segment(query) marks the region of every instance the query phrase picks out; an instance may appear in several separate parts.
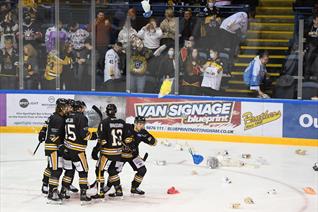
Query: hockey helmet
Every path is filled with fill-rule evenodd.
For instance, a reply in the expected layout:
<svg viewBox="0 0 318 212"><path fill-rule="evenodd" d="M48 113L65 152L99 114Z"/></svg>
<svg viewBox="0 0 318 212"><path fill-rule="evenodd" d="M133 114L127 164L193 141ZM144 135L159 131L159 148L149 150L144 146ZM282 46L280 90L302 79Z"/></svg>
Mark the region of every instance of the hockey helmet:
<svg viewBox="0 0 318 212"><path fill-rule="evenodd" d="M115 104L108 104L106 107L106 112L107 116L111 116L109 117L115 116L115 115L117 112L117 108Z"/></svg>
<svg viewBox="0 0 318 212"><path fill-rule="evenodd" d="M143 116L136 116L134 122L137 123L145 123L146 121L145 117Z"/></svg>

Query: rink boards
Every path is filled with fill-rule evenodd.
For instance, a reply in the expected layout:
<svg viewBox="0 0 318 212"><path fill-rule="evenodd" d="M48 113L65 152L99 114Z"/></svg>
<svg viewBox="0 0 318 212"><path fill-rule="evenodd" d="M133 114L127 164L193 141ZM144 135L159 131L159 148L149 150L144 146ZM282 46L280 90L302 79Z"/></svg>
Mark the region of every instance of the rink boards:
<svg viewBox="0 0 318 212"><path fill-rule="evenodd" d="M118 93L86 92L36 92L32 91L20 93L19 91L9 92L1 91L0 96L0 120L1 132L36 133L42 124L54 110L56 99L62 97L85 101L87 105L87 115L89 119L89 126L93 129L99 124L99 116L90 108L94 105L98 106L103 112L108 103L115 103L118 108L118 117L125 119L129 122L133 122L133 117L137 115L145 116L148 121L146 128L160 138L182 139L212 141L242 142L251 143L276 144L318 146L318 102L314 101L245 99L231 98L222 98L179 96L168 96L164 98L159 98L155 95Z"/></svg>

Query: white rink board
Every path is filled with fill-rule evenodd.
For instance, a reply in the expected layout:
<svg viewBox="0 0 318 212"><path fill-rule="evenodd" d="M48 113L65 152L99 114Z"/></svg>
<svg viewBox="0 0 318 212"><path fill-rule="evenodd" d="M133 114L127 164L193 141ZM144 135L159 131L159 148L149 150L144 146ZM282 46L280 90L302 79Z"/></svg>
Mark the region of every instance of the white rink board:
<svg viewBox="0 0 318 212"><path fill-rule="evenodd" d="M7 102L6 100L7 107L7 126L42 126L48 118L55 110L56 104L56 100L59 98L74 98L74 95L66 95L40 94L36 95L32 94L7 94Z"/></svg>
<svg viewBox="0 0 318 212"><path fill-rule="evenodd" d="M318 212L318 200L317 196L306 195L301 188L309 186L317 190L318 186L318 172L313 171L312 166L318 159L318 148L290 146L245 144L213 142L188 142L197 152L205 156L212 156L221 151L227 150L233 158L238 158L243 153L250 153L252 157L250 163L255 162L254 158L263 157L269 165L262 165L258 168L249 167L237 168L221 168L212 170L205 167L205 161L199 166L194 166L188 151L177 151L173 146L177 143L182 144L186 141L171 141L172 147L167 147L160 144L156 147L151 147L141 144L141 156L147 151L150 155L146 163L148 171L141 186L146 192L146 196L142 198L134 198L129 196L130 183L134 174L127 164L120 175L124 190L124 200L108 200L85 206L80 206L77 194L61 206L46 205L46 200L40 193L42 174L46 164L43 151L43 146L41 146L37 155L33 157L31 153L37 144L36 134L0 134L0 172L0 212L30 212L39 211L66 212L75 211L79 212L86 211L103 212L107 211L130 212L156 212L171 211L175 212L196 211L232 212L237 210L230 209L230 204L234 202L241 202L242 209L236 211L277 212ZM89 183L94 181L94 175L95 161L90 159ZM173 185L181 192L177 195L167 195L166 190ZM248 196L252 197L256 205L246 205L242 200ZM307 155L301 156L294 153L297 148L307 149ZM167 160L167 166L158 166L154 164L158 160ZM277 190L277 195L268 195L267 191L273 188ZM229 184L223 183L223 177L229 177L233 183ZM96 142L90 142L87 154L89 155ZM76 174L74 186L78 187L78 175ZM193 171L197 172L197 175L192 175Z"/></svg>

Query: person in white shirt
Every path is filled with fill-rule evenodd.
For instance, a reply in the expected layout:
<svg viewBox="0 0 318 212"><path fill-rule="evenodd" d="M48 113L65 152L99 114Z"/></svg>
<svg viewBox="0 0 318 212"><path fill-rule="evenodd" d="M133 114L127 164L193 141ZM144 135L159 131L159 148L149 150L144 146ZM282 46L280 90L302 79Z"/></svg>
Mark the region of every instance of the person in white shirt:
<svg viewBox="0 0 318 212"><path fill-rule="evenodd" d="M130 25L128 30L128 19L125 23L125 24L121 30L120 31L118 35L118 42L121 42L123 44L123 48L126 49L128 45L128 41L131 41L133 36L137 35L137 31L131 26Z"/></svg>
<svg viewBox="0 0 318 212"><path fill-rule="evenodd" d="M118 42L113 46L113 47L106 52L105 59L104 79L104 81L106 84L107 90L113 91L114 85L113 85L116 80L121 78L121 71L119 67L119 65L120 59L118 54L121 50L122 52L122 43Z"/></svg>
<svg viewBox="0 0 318 212"><path fill-rule="evenodd" d="M222 21L220 28L230 33L235 34L239 31L244 34L245 33L247 32L248 24L248 14L245 12L239 12L230 16Z"/></svg>
<svg viewBox="0 0 318 212"><path fill-rule="evenodd" d="M162 30L158 27L155 19L153 18L151 18L146 26L142 27L142 28L137 34L138 37L142 39L145 47L153 51L154 52L160 45L160 40L163 34Z"/></svg>
<svg viewBox="0 0 318 212"><path fill-rule="evenodd" d="M222 76L223 72L223 68L221 62L219 61L218 52L214 51L215 50L210 49L209 54L209 59L203 66L203 79L201 85L203 92L204 95L213 96L220 95L219 91L221 86Z"/></svg>

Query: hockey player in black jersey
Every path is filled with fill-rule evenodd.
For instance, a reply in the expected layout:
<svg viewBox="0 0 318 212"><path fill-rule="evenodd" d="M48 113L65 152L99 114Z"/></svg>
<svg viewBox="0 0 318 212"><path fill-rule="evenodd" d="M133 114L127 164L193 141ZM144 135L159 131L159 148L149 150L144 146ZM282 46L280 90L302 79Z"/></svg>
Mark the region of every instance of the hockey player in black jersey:
<svg viewBox="0 0 318 212"><path fill-rule="evenodd" d="M125 131L123 142L122 156L122 160L125 164L127 161L136 173L134 179L131 184L131 193L134 194L144 195L146 193L139 189L139 184L140 185L147 171L145 166L144 161L139 155L139 143L143 142L149 145L155 146L157 144L157 140L146 130L144 129L146 120L141 116L137 116L135 119L134 124L127 125L127 129Z"/></svg>
<svg viewBox="0 0 318 212"><path fill-rule="evenodd" d="M94 132L92 133L88 131L88 119L83 113L85 109L82 102L76 101L73 108L74 112L72 112L66 117L65 124L65 148L64 153L66 157L70 159L70 164L64 164L64 169L72 169L73 164L79 174L80 195L80 199L82 203L88 202L92 199L87 196L86 192L88 188L88 184L87 180L88 174L88 167L87 158L85 152L87 145L88 140L93 140L97 139L97 134ZM64 185L68 186L67 184Z"/></svg>
<svg viewBox="0 0 318 212"><path fill-rule="evenodd" d="M114 185L117 195L118 196L122 196L122 189L120 183L120 179L118 175L122 168L123 162L121 162L122 144L122 139L125 125L125 121L121 119L116 118L117 107L113 104L107 104L106 110L107 118L105 119L99 124L97 133L98 135L98 141L96 145L93 150L92 155L93 159L98 160L96 166L96 170L95 170L97 182L100 188L97 194L91 197L94 198L104 198L104 194ZM109 175L108 181L108 185L104 188L104 171L107 171ZM98 152L100 153L100 157L98 159Z"/></svg>
<svg viewBox="0 0 318 212"><path fill-rule="evenodd" d="M43 194L48 194L48 189L49 179L51 175L51 170L48 162L47 168L44 170L42 182L43 182L42 186L42 190L41 188ZM45 121L45 123L40 131L38 135L38 141L41 143L45 141L47 136L47 131L48 125L47 127L48 121ZM59 98L57 102L61 102L63 100L64 103L66 100L66 111L64 117L72 111L72 105L73 105L75 101L71 99L67 99L67 100ZM72 180L69 181L72 183L74 175L75 169L74 167L74 170L69 172L67 176L71 176L67 178ZM70 186L69 190L77 194L78 190L75 186L71 185ZM64 182L64 175L62 183L63 182ZM61 146L60 144L60 148L64 148ZM61 142L64 143L64 142L65 141Z"/></svg>
<svg viewBox="0 0 318 212"><path fill-rule="evenodd" d="M65 133L64 122L64 117L66 113L67 104L66 99L58 99L56 102L56 111L48 118L47 122L47 126L46 139L43 139L44 132L39 134L39 140L45 140L45 154L48 158L48 165L47 169L49 173L49 176L44 176L49 178L48 182L49 182L48 198L49 202L61 203L61 199L58 191L59 179L62 173L63 164L62 161L61 149L60 149L63 144L64 137Z"/></svg>

